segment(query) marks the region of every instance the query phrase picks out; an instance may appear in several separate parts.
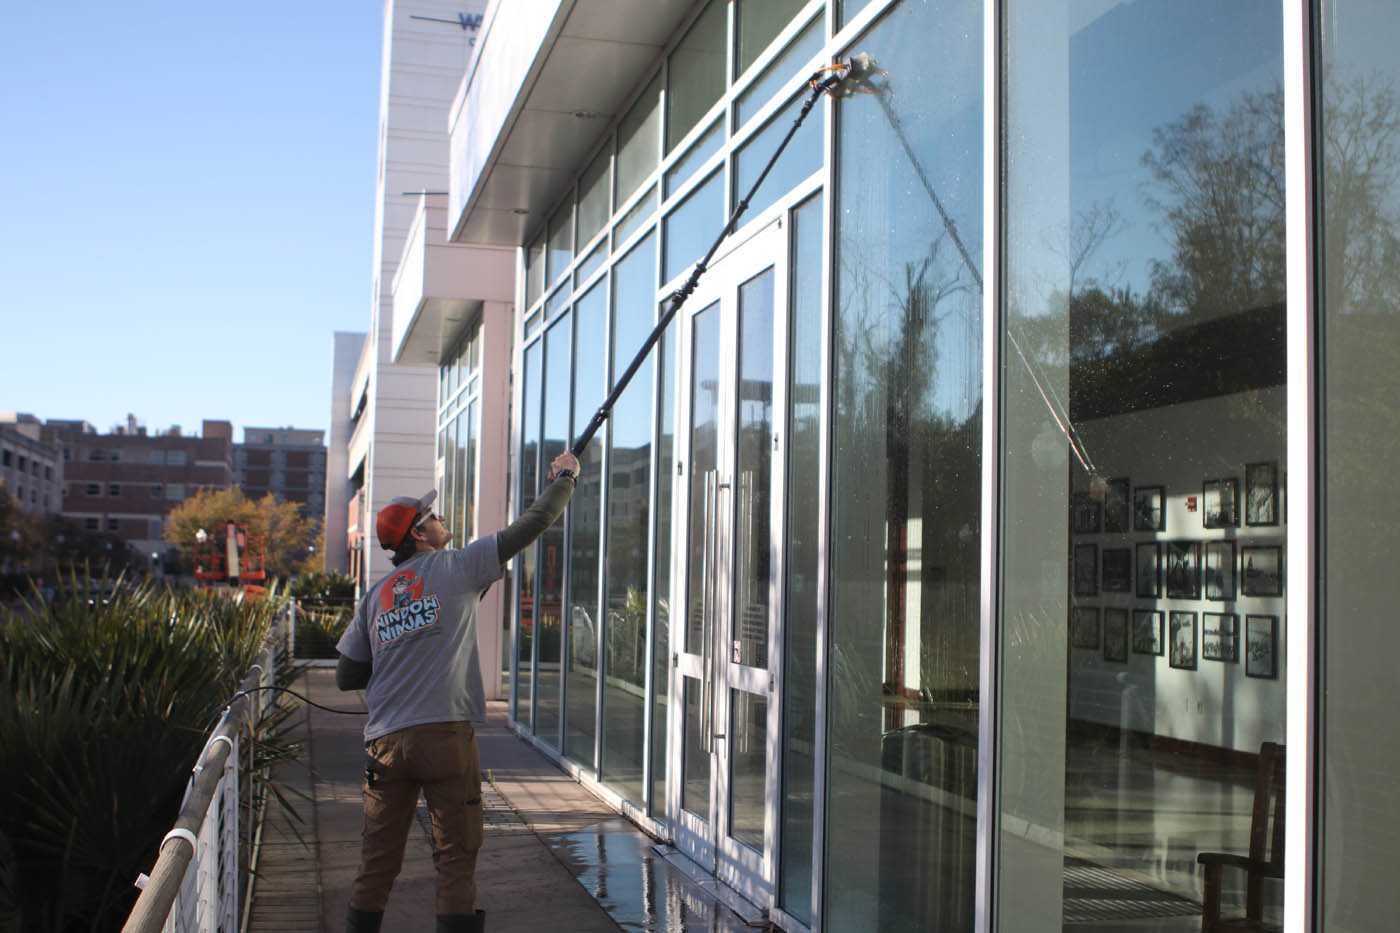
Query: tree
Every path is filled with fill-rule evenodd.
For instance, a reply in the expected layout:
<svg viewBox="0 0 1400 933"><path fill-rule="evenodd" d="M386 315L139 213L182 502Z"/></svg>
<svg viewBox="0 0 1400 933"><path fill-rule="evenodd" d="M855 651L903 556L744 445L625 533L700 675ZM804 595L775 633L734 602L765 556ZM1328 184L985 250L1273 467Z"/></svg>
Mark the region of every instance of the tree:
<svg viewBox="0 0 1400 933"><path fill-rule="evenodd" d="M270 493L257 500L247 499L238 487L225 489L205 489L186 499L174 508L168 516L165 527L165 540L180 550L185 568L192 568L197 535L202 528L209 535L221 536L227 522L231 520L240 526L249 537L262 537L268 576L289 576L299 572L315 541L319 524L302 515L296 502L280 502Z"/></svg>
<svg viewBox="0 0 1400 933"><path fill-rule="evenodd" d="M1200 103L1179 119L1153 131L1153 147L1141 157L1153 180L1146 197L1148 206L1160 211L1161 221L1173 242L1172 261L1152 263L1153 291L1171 311L1186 316L1186 323L1283 303L1286 284L1286 241L1284 180L1283 92L1277 88L1262 94L1245 92L1223 115Z"/></svg>

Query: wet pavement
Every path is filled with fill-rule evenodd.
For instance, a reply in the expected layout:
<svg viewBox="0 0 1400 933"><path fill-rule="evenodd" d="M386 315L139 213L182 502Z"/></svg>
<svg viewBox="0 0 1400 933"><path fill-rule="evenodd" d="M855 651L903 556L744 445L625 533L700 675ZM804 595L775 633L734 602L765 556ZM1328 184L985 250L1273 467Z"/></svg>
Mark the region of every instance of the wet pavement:
<svg viewBox="0 0 1400 933"><path fill-rule="evenodd" d="M494 933L549 931L636 931L640 933L726 933L769 926L759 918L753 927L717 898L713 880L690 877L669 847L637 829L508 727L504 703L490 703L486 722L479 725L478 738L485 777L486 839L478 863L478 907L487 912L487 928ZM316 885L323 933L341 933L349 888L358 864L363 747L360 734L364 719L325 712L309 709L310 791L315 803ZM384 920L385 933L433 929L434 877L428 821L421 807ZM360 694L337 692L330 669L311 669L300 685L314 701L336 708L364 708Z"/></svg>

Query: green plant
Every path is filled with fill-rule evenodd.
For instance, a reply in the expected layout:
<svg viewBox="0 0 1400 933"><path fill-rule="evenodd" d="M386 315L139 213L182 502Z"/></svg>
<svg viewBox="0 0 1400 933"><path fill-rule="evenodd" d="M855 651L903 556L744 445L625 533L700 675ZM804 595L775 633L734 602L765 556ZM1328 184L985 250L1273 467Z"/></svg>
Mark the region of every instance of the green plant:
<svg viewBox="0 0 1400 933"><path fill-rule="evenodd" d="M0 616L0 930L9 916L26 931L118 930L137 894L131 882L154 863L158 845L178 814L189 772L208 732L258 654L280 604L277 600L245 601L216 592L172 589L118 579L111 587L76 575L62 582L59 596L50 606L33 599ZM286 755L270 740L262 745L261 755ZM264 725L276 729L277 712L267 711Z"/></svg>

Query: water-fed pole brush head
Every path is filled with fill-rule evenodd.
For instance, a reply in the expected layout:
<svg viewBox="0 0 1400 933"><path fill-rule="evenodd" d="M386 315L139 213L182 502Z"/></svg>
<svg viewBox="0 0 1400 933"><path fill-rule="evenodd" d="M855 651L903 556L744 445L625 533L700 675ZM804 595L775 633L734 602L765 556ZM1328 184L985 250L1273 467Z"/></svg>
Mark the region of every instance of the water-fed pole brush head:
<svg viewBox="0 0 1400 933"><path fill-rule="evenodd" d="M885 76L889 73L879 68L876 60L866 52L860 52L853 55L844 63L845 73L838 84L830 91L834 96L847 97L857 93L872 94L878 93L884 88L872 83L872 79Z"/></svg>

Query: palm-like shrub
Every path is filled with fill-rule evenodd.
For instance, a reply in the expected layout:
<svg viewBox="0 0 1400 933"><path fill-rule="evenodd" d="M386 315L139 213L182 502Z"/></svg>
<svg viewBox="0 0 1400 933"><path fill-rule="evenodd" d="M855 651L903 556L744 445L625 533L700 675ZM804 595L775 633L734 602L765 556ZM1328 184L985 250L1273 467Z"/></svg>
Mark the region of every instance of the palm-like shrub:
<svg viewBox="0 0 1400 933"><path fill-rule="evenodd" d="M277 607L273 601L243 602L215 592L172 590L122 581L104 598L88 599L89 582L77 576L51 606L35 600L0 616L0 929L48 932L119 930L135 899L134 879L154 863L157 847L175 819L190 771L206 735L261 649Z"/></svg>

